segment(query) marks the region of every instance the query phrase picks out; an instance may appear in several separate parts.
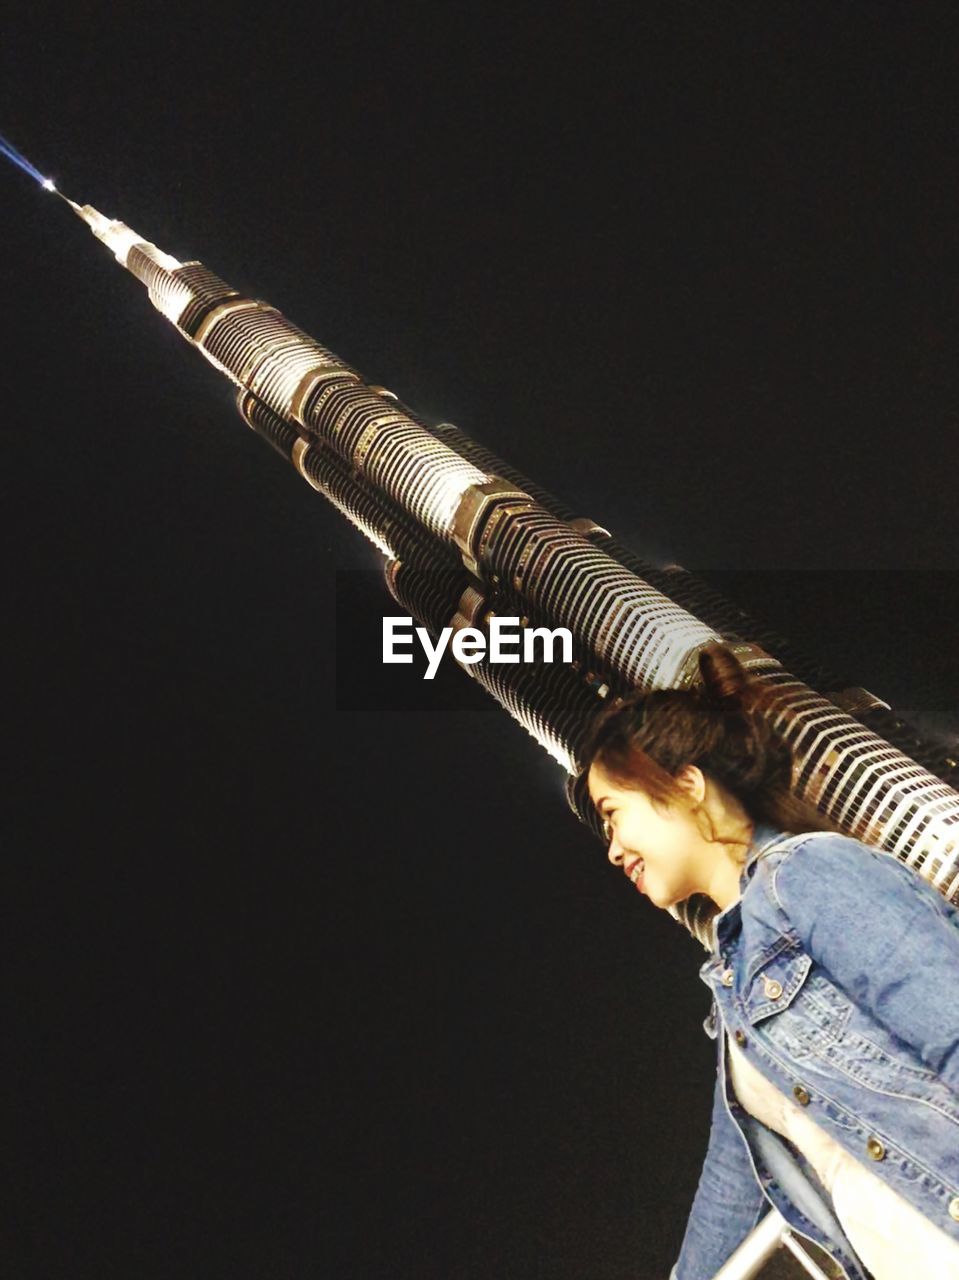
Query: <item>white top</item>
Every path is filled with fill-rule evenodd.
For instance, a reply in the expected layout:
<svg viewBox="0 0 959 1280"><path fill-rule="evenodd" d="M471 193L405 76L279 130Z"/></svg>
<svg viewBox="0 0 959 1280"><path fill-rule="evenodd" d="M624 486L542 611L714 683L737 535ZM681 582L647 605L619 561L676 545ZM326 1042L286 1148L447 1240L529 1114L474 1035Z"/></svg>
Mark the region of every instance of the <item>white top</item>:
<svg viewBox="0 0 959 1280"><path fill-rule="evenodd" d="M959 1280L959 1244L849 1153L811 1119L807 1113L768 1081L727 1034L731 1080L737 1099L749 1114L793 1143L807 1159L832 1198L834 1211L861 1262L877 1280L901 1280L908 1276Z"/></svg>

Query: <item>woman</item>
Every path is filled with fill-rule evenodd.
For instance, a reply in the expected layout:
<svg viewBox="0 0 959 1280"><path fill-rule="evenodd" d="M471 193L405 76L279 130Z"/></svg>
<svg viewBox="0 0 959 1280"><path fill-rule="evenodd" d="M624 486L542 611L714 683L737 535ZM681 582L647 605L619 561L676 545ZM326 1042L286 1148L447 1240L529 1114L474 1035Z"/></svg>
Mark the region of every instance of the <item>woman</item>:
<svg viewBox="0 0 959 1280"><path fill-rule="evenodd" d="M767 715L774 692L749 679L731 651L716 644L701 654L702 689L636 694L603 710L582 753L589 791L609 840L609 858L656 907L667 909L698 893L715 903L712 954L699 973L714 995L707 1031L717 1039L717 1077L708 1150L672 1280L709 1280L773 1204L796 1232L824 1247L850 1278L959 1280L959 911L898 859L844 835L791 793L792 758Z"/></svg>

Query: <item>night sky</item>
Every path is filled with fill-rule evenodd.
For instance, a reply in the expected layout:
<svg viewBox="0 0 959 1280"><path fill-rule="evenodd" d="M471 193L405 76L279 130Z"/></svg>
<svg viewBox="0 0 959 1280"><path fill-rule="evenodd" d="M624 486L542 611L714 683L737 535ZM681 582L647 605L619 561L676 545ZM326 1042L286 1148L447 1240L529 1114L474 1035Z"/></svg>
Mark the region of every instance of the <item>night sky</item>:
<svg viewBox="0 0 959 1280"><path fill-rule="evenodd" d="M655 1280L675 1261L706 1144L714 1063L699 945L628 886L565 806L559 768L461 673L394 697L378 668L375 699L344 676L343 648L374 648L392 600L373 580L378 554L239 420L228 384L151 308L143 289L60 203L7 164L0 169L5 314L2 507L7 522L4 1050L4 1277L529 1280ZM951 743L959 733L956 453L959 401L955 292L959 190L955 94L959 24L953 5L677 3L549 6L312 5L307 20L282 9L34 6L6 21L0 53L0 129L66 192L272 304L359 370L429 416L451 420L652 559L702 571L817 655Z"/></svg>

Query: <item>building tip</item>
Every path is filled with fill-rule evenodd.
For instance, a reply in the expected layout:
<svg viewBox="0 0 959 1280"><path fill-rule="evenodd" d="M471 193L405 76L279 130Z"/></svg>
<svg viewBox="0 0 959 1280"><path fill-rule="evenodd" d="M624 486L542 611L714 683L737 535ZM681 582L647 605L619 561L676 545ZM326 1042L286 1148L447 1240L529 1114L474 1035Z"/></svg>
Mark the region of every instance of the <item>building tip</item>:
<svg viewBox="0 0 959 1280"><path fill-rule="evenodd" d="M77 215L86 220L84 208L72 200L53 185L46 188L50 190L71 207Z"/></svg>

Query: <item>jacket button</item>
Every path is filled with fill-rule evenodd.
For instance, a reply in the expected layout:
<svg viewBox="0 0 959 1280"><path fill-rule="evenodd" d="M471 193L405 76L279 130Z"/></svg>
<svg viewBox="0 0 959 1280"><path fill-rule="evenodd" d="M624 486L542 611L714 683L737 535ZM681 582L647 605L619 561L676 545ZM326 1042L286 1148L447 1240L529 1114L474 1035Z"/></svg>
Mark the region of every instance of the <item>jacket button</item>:
<svg viewBox="0 0 959 1280"><path fill-rule="evenodd" d="M782 994L783 989L781 983L774 979L770 979L765 975L763 975L764 993L768 999L777 1000Z"/></svg>
<svg viewBox="0 0 959 1280"><path fill-rule="evenodd" d="M746 1036L741 1028L737 1028L734 1033L734 1039L739 1046L745 1046L746 1042Z"/></svg>
<svg viewBox="0 0 959 1280"><path fill-rule="evenodd" d="M734 978L734 974L732 969L726 969L722 974L720 980L722 984L726 987L732 986Z"/></svg>
<svg viewBox="0 0 959 1280"><path fill-rule="evenodd" d="M871 1136L868 1140L866 1146L868 1153L873 1160L879 1161L883 1159L885 1155L885 1148L882 1142L876 1136Z"/></svg>
<svg viewBox="0 0 959 1280"><path fill-rule="evenodd" d="M794 1096L801 1106L805 1106L809 1104L810 1100L810 1096L807 1090L802 1085L798 1084L793 1087L793 1092Z"/></svg>
<svg viewBox="0 0 959 1280"><path fill-rule="evenodd" d="M959 1221L959 1197L955 1197L950 1202L948 1209L949 1214L954 1220Z"/></svg>

